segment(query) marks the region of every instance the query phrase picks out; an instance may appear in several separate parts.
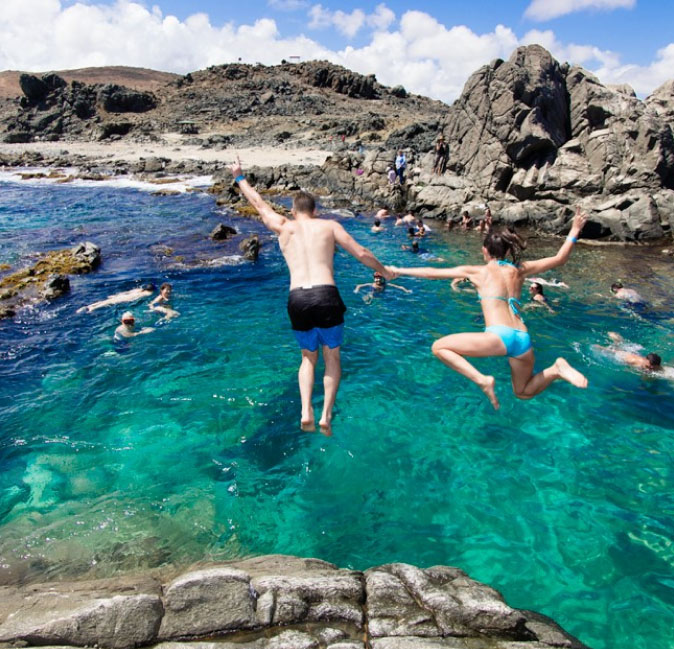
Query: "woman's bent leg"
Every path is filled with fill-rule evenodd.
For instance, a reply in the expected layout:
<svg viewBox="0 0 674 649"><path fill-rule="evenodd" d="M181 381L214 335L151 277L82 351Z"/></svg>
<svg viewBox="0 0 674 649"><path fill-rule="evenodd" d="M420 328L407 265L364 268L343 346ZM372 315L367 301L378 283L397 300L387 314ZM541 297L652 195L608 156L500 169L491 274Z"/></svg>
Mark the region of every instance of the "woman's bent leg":
<svg viewBox="0 0 674 649"><path fill-rule="evenodd" d="M544 391L553 381L560 379L564 380L579 388L586 388L588 383L586 377L570 366L564 358L558 358L553 365L533 375L534 359L533 350L529 350L526 354L516 358L509 358L511 370L513 390L516 396L521 399L530 399Z"/></svg>
<svg viewBox="0 0 674 649"><path fill-rule="evenodd" d="M506 354L505 345L497 335L492 333L463 333L449 335L435 341L432 347L433 354L443 363L478 385L488 398L495 409L500 407L494 388L495 380L493 376L484 375L475 368L464 356L475 357L502 356Z"/></svg>

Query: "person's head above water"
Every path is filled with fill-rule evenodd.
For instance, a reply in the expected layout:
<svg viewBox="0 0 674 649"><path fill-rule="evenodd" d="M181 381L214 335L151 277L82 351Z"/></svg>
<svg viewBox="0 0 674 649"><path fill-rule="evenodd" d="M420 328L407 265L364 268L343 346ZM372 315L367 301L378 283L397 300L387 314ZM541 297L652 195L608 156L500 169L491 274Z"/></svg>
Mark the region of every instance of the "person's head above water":
<svg viewBox="0 0 674 649"><path fill-rule="evenodd" d="M624 288L622 282L618 281L614 282L611 286L611 291L614 293L623 288Z"/></svg>
<svg viewBox="0 0 674 649"><path fill-rule="evenodd" d="M373 277L374 283L378 285L384 285L386 282L385 278L379 272L375 271Z"/></svg>
<svg viewBox="0 0 674 649"><path fill-rule="evenodd" d="M374 226L379 227L381 225L381 221L379 219L375 219L374 222Z"/></svg>
<svg viewBox="0 0 674 649"><path fill-rule="evenodd" d="M413 240L411 246L413 252L418 252L419 250L419 243L417 240Z"/></svg>
<svg viewBox="0 0 674 649"><path fill-rule="evenodd" d="M310 216L315 216L316 210L316 203L313 195L308 192L301 190L296 193L293 199L292 212L293 216L297 214L304 214Z"/></svg>
<svg viewBox="0 0 674 649"><path fill-rule="evenodd" d="M534 282L530 284L529 290L532 296L537 295L544 295L544 293L543 288L541 284L537 282Z"/></svg>
<svg viewBox="0 0 674 649"><path fill-rule="evenodd" d="M486 261L492 259L501 260L505 260L506 256L510 255L514 263L518 263L520 259L521 253L526 247L526 242L515 232L509 228L505 228L499 232L491 231L486 235L483 245L483 255Z"/></svg>
<svg viewBox="0 0 674 649"><path fill-rule="evenodd" d="M147 284L146 284L141 287L143 291L148 291L152 292L156 290L156 287L154 283L149 283Z"/></svg>
<svg viewBox="0 0 674 649"><path fill-rule="evenodd" d="M416 231L414 227L409 227L408 230L408 234L410 237L414 237L416 233Z"/></svg>
<svg viewBox="0 0 674 649"><path fill-rule="evenodd" d="M135 318L132 312L130 311L125 311L121 317L121 321L123 324L130 325L134 325L135 323Z"/></svg>
<svg viewBox="0 0 674 649"><path fill-rule="evenodd" d="M662 362L661 358L658 354L654 353L650 353L646 355L646 360L648 361L649 365L648 369L653 370L658 370L662 368Z"/></svg>

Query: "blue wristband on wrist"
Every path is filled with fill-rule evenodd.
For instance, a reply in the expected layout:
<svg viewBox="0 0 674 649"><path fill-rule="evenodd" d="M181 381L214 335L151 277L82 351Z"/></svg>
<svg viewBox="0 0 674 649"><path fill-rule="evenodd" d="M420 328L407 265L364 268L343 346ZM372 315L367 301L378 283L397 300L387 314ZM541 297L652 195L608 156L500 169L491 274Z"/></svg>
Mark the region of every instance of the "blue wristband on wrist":
<svg viewBox="0 0 674 649"><path fill-rule="evenodd" d="M567 236L566 240L569 241L574 244L577 243L578 239L575 237L570 235L568 236Z"/></svg>
<svg viewBox="0 0 674 649"><path fill-rule="evenodd" d="M242 174L235 178L235 182L239 183L244 180L245 180L245 176Z"/></svg>

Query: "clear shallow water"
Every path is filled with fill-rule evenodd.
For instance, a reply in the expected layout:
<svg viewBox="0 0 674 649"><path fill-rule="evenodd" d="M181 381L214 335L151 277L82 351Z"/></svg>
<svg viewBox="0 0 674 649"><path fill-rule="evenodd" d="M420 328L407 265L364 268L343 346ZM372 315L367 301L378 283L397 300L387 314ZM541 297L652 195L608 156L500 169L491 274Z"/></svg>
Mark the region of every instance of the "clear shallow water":
<svg viewBox="0 0 674 649"><path fill-rule="evenodd" d="M222 248L204 238L219 220L248 232L263 232L255 222L217 213L210 198L193 194L162 198L129 188L0 185L0 262L19 264L35 252L92 239L103 248L104 266L91 275L73 278L71 296L0 323L0 579L4 581L112 575L127 570L275 552L321 557L344 567L363 568L391 561L455 565L502 591L511 605L545 612L594 648L634 649L668 645L674 623L674 490L672 382L642 377L592 350L610 329L674 362L671 261L641 249L578 248L568 265L554 274L571 284L571 291L547 289L559 313L528 312L527 319L541 368L561 354L587 374L591 386L585 393L560 382L534 401L520 403L511 396L506 361L485 359L478 366L496 375L502 408L496 414L478 390L433 359L428 347L439 334L482 328L476 295L452 292L448 283L400 279L414 294L390 290L367 306L352 287L370 279L369 271L341 252L336 263L342 295L348 307L344 367L332 439L299 433L298 356L285 313L287 274L275 242L267 236L258 263L239 263L235 249ZM179 318L120 348L110 340L124 305L78 316L75 308L148 280L172 282ZM386 261L413 264L420 261L399 247L407 241L401 228L373 236L365 219L345 219L345 227ZM477 234L441 233L437 227L424 246L453 264L479 260ZM654 306L640 314L600 295L617 276L635 286ZM559 243L532 240L531 255L549 254ZM140 304L133 307L141 325L154 325L157 319Z"/></svg>

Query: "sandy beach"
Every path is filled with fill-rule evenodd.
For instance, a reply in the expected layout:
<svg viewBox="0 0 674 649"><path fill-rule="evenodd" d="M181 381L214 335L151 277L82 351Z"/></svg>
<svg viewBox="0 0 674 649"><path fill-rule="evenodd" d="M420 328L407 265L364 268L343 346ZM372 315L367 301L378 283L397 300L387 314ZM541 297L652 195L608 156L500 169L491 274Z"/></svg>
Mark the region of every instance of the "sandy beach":
<svg viewBox="0 0 674 649"><path fill-rule="evenodd" d="M207 148L183 143L184 136L176 134L165 134L160 142L143 143L125 142L38 142L15 144L0 143L0 154L16 155L25 152L38 152L49 157L65 153L72 155L81 155L104 162L126 161L131 162L144 158L157 157L167 158L174 161L189 160L197 160L207 162L232 162L238 153L244 167L255 166L276 166L284 164L295 164L321 165L332 152L326 150L303 148L259 147L233 148Z"/></svg>

